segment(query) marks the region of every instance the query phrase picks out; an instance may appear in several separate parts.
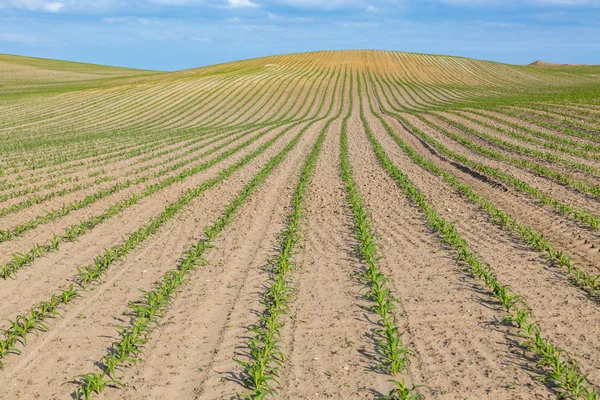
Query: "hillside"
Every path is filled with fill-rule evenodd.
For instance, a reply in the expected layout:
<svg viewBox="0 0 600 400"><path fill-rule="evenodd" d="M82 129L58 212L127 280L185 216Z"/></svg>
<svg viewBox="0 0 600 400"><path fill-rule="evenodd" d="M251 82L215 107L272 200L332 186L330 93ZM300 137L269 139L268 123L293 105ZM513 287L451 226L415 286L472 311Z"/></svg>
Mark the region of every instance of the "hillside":
<svg viewBox="0 0 600 400"><path fill-rule="evenodd" d="M99 82L127 77L152 75L157 73L153 71L148 71L73 62L0 54L0 93L21 93L25 91L44 92L57 90L62 91L73 90L99 84Z"/></svg>
<svg viewBox="0 0 600 400"><path fill-rule="evenodd" d="M0 398L213 399L243 398L430 399L600 398L600 322L598 315L600 277L600 66L518 66L451 56L359 50L303 53L253 59L169 73L134 70L0 55L0 279Z"/></svg>
<svg viewBox="0 0 600 400"><path fill-rule="evenodd" d="M540 60L536 60L536 61L529 64L529 65L536 66L586 66L588 65L580 64L576 64L572 63L562 64L549 62Z"/></svg>

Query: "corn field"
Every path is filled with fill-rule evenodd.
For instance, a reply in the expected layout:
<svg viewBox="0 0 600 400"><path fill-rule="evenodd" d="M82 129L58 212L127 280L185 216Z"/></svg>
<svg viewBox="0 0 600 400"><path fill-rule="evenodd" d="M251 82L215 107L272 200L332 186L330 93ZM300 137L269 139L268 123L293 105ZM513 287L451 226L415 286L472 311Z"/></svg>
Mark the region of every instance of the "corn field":
<svg viewBox="0 0 600 400"><path fill-rule="evenodd" d="M448 56L380 51L325 51L267 57L169 73L0 55L0 345L0 399L315 399L600 399L600 66L518 66Z"/></svg>

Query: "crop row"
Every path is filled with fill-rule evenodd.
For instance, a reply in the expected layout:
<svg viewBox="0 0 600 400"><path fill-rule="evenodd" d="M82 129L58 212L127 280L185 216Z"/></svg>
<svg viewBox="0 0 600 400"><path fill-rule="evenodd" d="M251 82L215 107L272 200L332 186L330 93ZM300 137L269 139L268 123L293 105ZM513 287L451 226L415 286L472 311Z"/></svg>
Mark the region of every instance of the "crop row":
<svg viewBox="0 0 600 400"><path fill-rule="evenodd" d="M205 228L205 237L188 249L175 269L170 270L154 285L153 290L145 292L143 298L129 304L130 323L128 327L118 327L119 340L112 344L108 354L102 359L103 371L85 374L79 377L80 381L75 396L90 399L93 393L100 393L110 384L121 384L115 377L116 371L127 363L134 363L138 361L150 333L156 325L158 319L172 300L181 286L188 281L187 277L197 266L209 263L205 258L205 252L212 247L212 242L231 221L234 215L251 194L264 182L266 178L285 158L312 124L305 127L251 179L224 211L214 224Z"/></svg>
<svg viewBox="0 0 600 400"><path fill-rule="evenodd" d="M441 217L431 203L427 202L421 193L401 170L390 161L382 147L368 129L366 133L381 165L391 178L395 180L398 185L412 202L419 207L431 228L438 232L444 242L453 248L458 262L468 270L472 276L483 283L494 297L498 300L508 314L505 319L514 323L518 327L523 346L536 355L538 359L537 365L545 370L543 379L557 387L561 397L568 397L594 399L600 397L600 393L586 381L586 375L581 373L577 361L543 335L542 331L538 324L532 320L531 312L521 295L515 293L506 285L500 283L493 267L482 262L479 258L469 247L467 243L460 235L453 224ZM368 125L367 121L363 119L364 123Z"/></svg>
<svg viewBox="0 0 600 400"><path fill-rule="evenodd" d="M4 279L17 274L16 272L46 253L59 250L59 242L73 242L83 234L90 231L99 224L105 222L114 216L118 215L144 198L152 195L159 191L208 169L248 146L266 135L271 130L267 130L232 148L212 159L196 166L185 170L176 175L165 179L158 183L147 186L140 194L133 194L121 201L116 203L103 213L99 215L93 216L82 222L66 227L64 236L54 236L49 245L34 245L30 251L24 254L16 254L8 264L0 267L0 272ZM235 137L220 145L197 156L201 158L214 153L235 141L239 140L239 137ZM58 218L59 214L50 214L54 219Z"/></svg>
<svg viewBox="0 0 600 400"><path fill-rule="evenodd" d="M360 277L367 289L365 297L372 304L372 311L379 316L379 327L376 331L377 354L381 357L381 361L376 368L386 371L393 376L405 371L414 352L406 347L402 339L403 333L400 332L395 315L396 309L395 300L388 285L388 278L381 270L378 262L382 257L379 244L374 233L370 217L354 181L352 167L349 160L347 131L348 121L351 116L353 102L351 97L349 110L342 123L340 142L340 165L341 177L345 185L349 207L352 211L354 232L357 242L357 249L362 262L366 267ZM421 395L413 388L406 388L403 380L397 383L397 388L386 397L392 399L420 399ZM363 119L363 127L368 128ZM361 117L363 117L361 105Z"/></svg>
<svg viewBox="0 0 600 400"><path fill-rule="evenodd" d="M147 223L131 234L121 243L104 250L103 254L97 256L91 265L79 267L76 281L82 289L77 289L71 284L68 290L70 294L66 297L54 294L48 300L33 306L27 314L18 316L15 320L10 322L11 327L4 331L5 338L0 341L0 360L10 353L17 351L18 343L25 344L27 335L39 329L45 329L44 320L54 315L59 306L68 304L76 297L82 294L85 289L89 284L98 280L106 273L112 264L121 259L132 250L136 248L154 233L195 198L224 180L266 150L277 140L288 132L288 128L260 146L257 150L245 156L235 164L221 171L218 176L208 180L192 189L187 190L178 200L167 206L161 214L150 219ZM64 293L64 289L59 289L60 293Z"/></svg>
<svg viewBox="0 0 600 400"><path fill-rule="evenodd" d="M412 161L434 174L440 176L451 185L462 195L486 212L490 220L508 230L517 233L525 243L535 250L545 252L550 261L561 267L566 269L573 283L596 296L600 290L600 275L594 276L578 266L568 254L549 243L542 233L522 223L505 211L500 209L491 201L484 198L467 185L462 183L452 174L438 167L432 162L425 159L398 136L389 125L374 109L369 98L372 113L379 121L389 135L404 152L410 157ZM425 136L423 132L401 116L397 116L403 125L412 132L418 132L418 136Z"/></svg>

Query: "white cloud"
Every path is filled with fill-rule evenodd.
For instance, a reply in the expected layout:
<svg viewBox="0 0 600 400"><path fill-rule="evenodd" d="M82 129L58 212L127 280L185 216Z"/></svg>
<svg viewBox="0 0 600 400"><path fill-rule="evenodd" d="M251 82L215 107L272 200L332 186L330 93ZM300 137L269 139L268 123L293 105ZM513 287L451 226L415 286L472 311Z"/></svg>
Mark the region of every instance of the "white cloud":
<svg viewBox="0 0 600 400"><path fill-rule="evenodd" d="M136 24L141 24L146 25L150 23L150 20L146 18L134 17L104 17L106 18L102 18L102 22L109 24L125 24L129 25Z"/></svg>
<svg viewBox="0 0 600 400"><path fill-rule="evenodd" d="M57 12L61 10L64 6L64 4L59 2L48 2L44 7L45 10L51 12Z"/></svg>
<svg viewBox="0 0 600 400"><path fill-rule="evenodd" d="M32 37L19 34L9 33L0 33L0 41L19 43L30 43L35 42L35 39Z"/></svg>
<svg viewBox="0 0 600 400"><path fill-rule="evenodd" d="M290 6L302 8L315 9L325 9L329 10L333 9L352 8L360 6L363 2L360 0L330 0L326 1L320 0L275 0L274 2Z"/></svg>
<svg viewBox="0 0 600 400"><path fill-rule="evenodd" d="M228 3L230 7L237 8L255 8L259 6L255 3L254 3L249 0L228 0Z"/></svg>
<svg viewBox="0 0 600 400"><path fill-rule="evenodd" d="M30 0L29 0L7 0L3 1L0 1L0 7L9 7L28 10L33 11L56 12L60 11L64 7L64 3L61 1Z"/></svg>

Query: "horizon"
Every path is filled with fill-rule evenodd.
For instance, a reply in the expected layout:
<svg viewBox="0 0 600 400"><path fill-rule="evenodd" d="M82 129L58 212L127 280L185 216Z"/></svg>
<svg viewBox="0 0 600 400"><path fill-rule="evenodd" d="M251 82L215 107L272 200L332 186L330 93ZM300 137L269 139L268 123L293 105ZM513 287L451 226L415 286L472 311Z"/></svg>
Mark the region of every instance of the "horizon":
<svg viewBox="0 0 600 400"><path fill-rule="evenodd" d="M138 68L120 65L84 62L66 59L57 59L32 56L24 54L12 54L0 52L0 56L10 56L35 59L53 61L81 64L128 69L136 70L135 69L161 73L172 73L212 66L256 59L280 56L284 56L307 53L305 54L333 51L386 51L409 54L422 55L440 56L471 59L487 62L518 66L524 66L533 65L538 62L554 66L600 66L600 64L576 64L572 63L558 64L551 61L538 59L524 64L514 64L493 60L478 59L459 55L447 54L425 53L403 51L399 50L359 49L350 49L328 50L322 49L312 51L292 53L284 53L272 54L244 59L231 60L213 64L201 65L194 67L177 70L165 70L142 68Z"/></svg>
<svg viewBox="0 0 600 400"><path fill-rule="evenodd" d="M430 0L418 2L414 0L335 0L326 6L314 0L146 0L132 1L98 0L93 2L77 0L0 0L0 53L140 69L175 71L271 55L327 50L367 49L450 55L523 66L537 60L563 64L600 64L600 0L514 0L502 2L495 0Z"/></svg>

